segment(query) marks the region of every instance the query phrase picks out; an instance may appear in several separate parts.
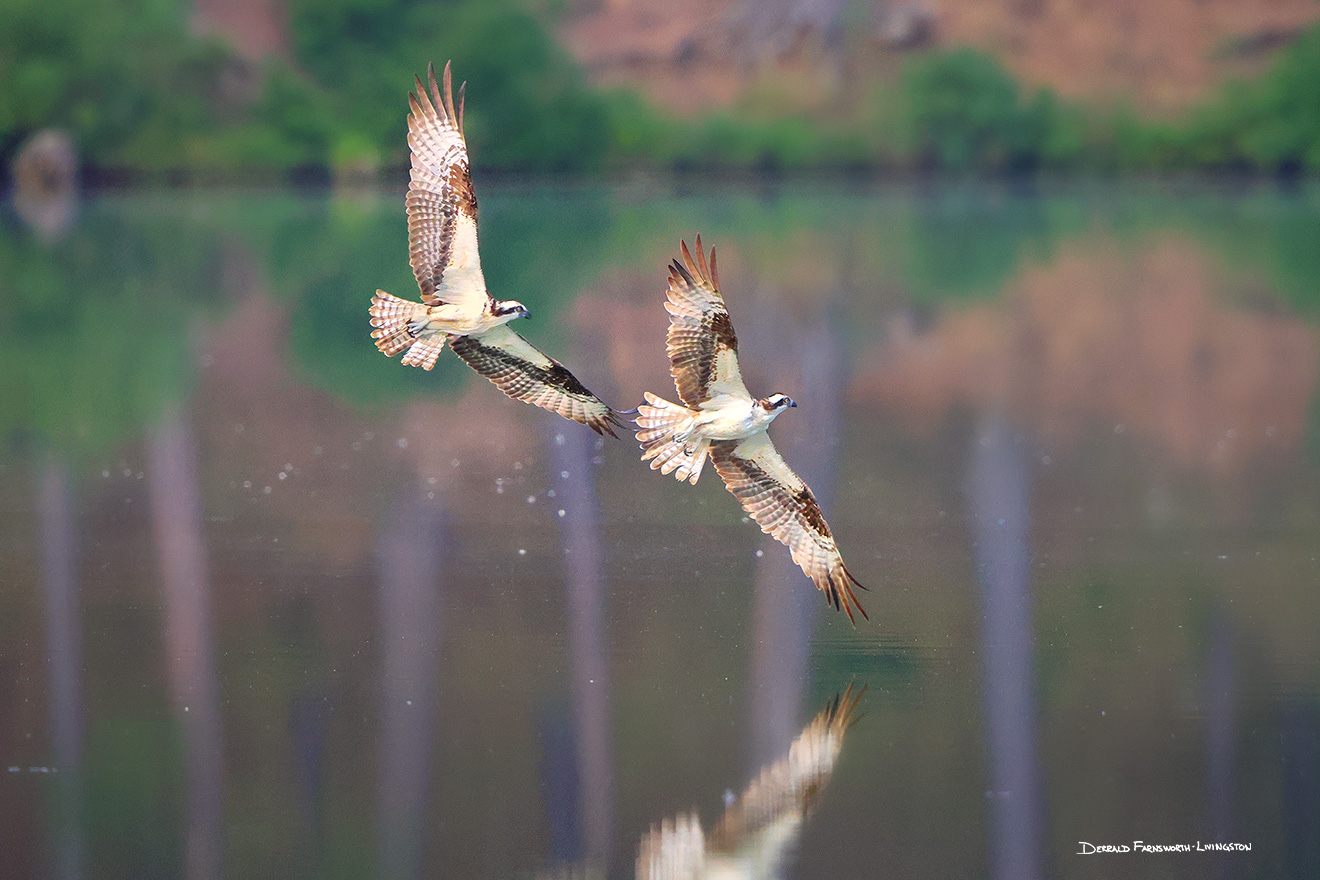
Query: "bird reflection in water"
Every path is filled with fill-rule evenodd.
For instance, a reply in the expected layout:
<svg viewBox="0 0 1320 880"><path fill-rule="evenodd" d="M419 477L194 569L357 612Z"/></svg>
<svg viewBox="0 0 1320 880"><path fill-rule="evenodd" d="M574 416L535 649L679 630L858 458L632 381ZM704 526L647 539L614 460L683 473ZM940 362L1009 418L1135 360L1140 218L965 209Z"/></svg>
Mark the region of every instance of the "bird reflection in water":
<svg viewBox="0 0 1320 880"><path fill-rule="evenodd" d="M818 803L840 753L845 732L853 725L855 710L865 690L850 686L841 694L836 694L793 742L784 757L764 768L741 795L731 801L710 834L705 833L695 812L683 813L654 825L641 839L636 865L637 880L696 880L700 878L781 878L788 851L799 838L805 820Z"/></svg>

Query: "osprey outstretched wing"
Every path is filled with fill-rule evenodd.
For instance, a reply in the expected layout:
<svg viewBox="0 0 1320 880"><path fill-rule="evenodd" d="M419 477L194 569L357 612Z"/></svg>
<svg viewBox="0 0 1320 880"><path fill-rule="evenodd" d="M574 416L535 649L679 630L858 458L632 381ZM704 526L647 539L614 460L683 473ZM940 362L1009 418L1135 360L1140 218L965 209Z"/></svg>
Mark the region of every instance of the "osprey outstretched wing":
<svg viewBox="0 0 1320 880"><path fill-rule="evenodd" d="M583 386L569 371L508 328L506 323L529 313L518 301L495 301L486 288L478 251L477 203L471 183L468 154L462 128L465 83L454 100L450 64L445 65L442 94L432 65L428 65L428 89L416 78L416 92L409 95L408 141L411 155L410 182L406 199L410 262L423 302L417 303L377 290L369 311L376 346L389 357L404 351L403 364L431 370L447 342L469 364L508 395L583 423L597 432L617 437L612 427L623 426L617 413Z"/></svg>
<svg viewBox="0 0 1320 880"><path fill-rule="evenodd" d="M415 77L416 92L409 94L408 142L411 155L410 182L405 202L408 219L410 263L424 301L429 306L454 303L468 312L479 312L491 300L481 270L478 248L477 204L470 177L469 159L462 128L466 83L461 84L455 104L450 66L447 62L443 75L444 93L439 92L433 65L428 65L429 96L420 79Z"/></svg>
<svg viewBox="0 0 1320 880"><path fill-rule="evenodd" d="M842 608L855 623L853 607L866 619L867 615L856 597L851 586L862 586L846 567L818 503L810 489L786 463L765 432L740 440L725 440L712 443L711 459L726 486L764 531L789 548L792 558L812 580L836 610Z"/></svg>
<svg viewBox="0 0 1320 880"><path fill-rule="evenodd" d="M599 433L607 433L617 438L613 426L623 427L616 413L597 398L563 366L533 346L506 326L500 326L484 333L452 338L451 346L456 354L475 370L486 377L508 396L536 405L588 426Z"/></svg>
<svg viewBox="0 0 1320 880"><path fill-rule="evenodd" d="M767 534L789 547L792 557L836 609L843 609L855 624L854 609L867 617L851 588L861 586L846 568L815 497L774 448L766 432L773 419L796 402L781 394L753 400L743 381L738 365L736 336L719 289L714 248L708 262L698 236L696 259L682 242L683 262L671 262L666 307L672 317L666 343L676 388L684 406L645 392L646 402L638 406L637 435L651 468L695 484L710 457L728 488Z"/></svg>
<svg viewBox="0 0 1320 880"><path fill-rule="evenodd" d="M697 256L695 261L685 242L680 242L684 263L675 259L670 265L669 286L665 306L671 317L666 342L671 365L670 370L681 401L691 408L697 408L717 397L728 396L751 401L751 396L742 379L737 360L737 341L725 303L719 291L715 251L712 247L708 263L699 235L696 240Z"/></svg>

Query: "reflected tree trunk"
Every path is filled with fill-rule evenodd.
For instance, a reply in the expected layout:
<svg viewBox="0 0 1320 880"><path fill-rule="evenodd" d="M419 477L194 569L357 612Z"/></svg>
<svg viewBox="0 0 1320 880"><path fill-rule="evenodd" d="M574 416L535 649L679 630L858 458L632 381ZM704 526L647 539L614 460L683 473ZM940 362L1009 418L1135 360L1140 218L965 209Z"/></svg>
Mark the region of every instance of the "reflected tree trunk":
<svg viewBox="0 0 1320 880"><path fill-rule="evenodd" d="M774 304L774 297L760 296L762 306L752 317L743 351L780 352L775 369L764 388L749 387L754 396L793 392L801 399L799 406L775 420L770 432L777 449L799 476L811 487L828 519L837 467L838 434L841 426L841 358L831 302L843 292L837 286L833 298L805 320ZM788 549L767 535L761 539L754 583L752 682L749 737L748 771L753 774L781 757L801 730L800 717L807 685L812 623L823 606L822 596L792 559Z"/></svg>
<svg viewBox="0 0 1320 880"><path fill-rule="evenodd" d="M562 515L560 519L566 571L572 712L575 723L578 821L586 864L603 865L608 862L613 838L614 785L605 595L605 565L600 533L600 506L595 489L593 461L603 441L587 429L555 419L548 424L552 486Z"/></svg>
<svg viewBox="0 0 1320 880"><path fill-rule="evenodd" d="M195 439L179 408L171 407L148 433L147 443L153 527L165 594L165 642L171 691L182 729L186 769L185 876L191 880L211 880L221 875L223 846L221 728L200 490Z"/></svg>
<svg viewBox="0 0 1320 880"><path fill-rule="evenodd" d="M75 515L66 464L51 459L41 470L38 502L46 612L46 640L49 662L49 691L53 754L56 771L53 840L56 877L68 880L85 874L85 845L81 817L83 803L82 758L84 732L81 689L82 643L78 579L78 556Z"/></svg>
<svg viewBox="0 0 1320 880"><path fill-rule="evenodd" d="M1228 619L1221 613L1217 613L1212 624L1207 679L1207 702L1206 721L1208 826L1212 831L1215 841L1233 841L1232 790L1235 740L1234 719L1235 661L1231 628ZM1218 876L1230 876L1232 863L1225 853L1217 853L1215 857Z"/></svg>
<svg viewBox="0 0 1320 880"><path fill-rule="evenodd" d="M380 637L383 646L381 666L382 728L379 743L378 803L379 839L377 876L383 879L421 877L428 818L437 725L441 608L446 531L441 503L427 499L419 486L410 486L394 505L377 541L375 557L379 584Z"/></svg>
<svg viewBox="0 0 1320 880"><path fill-rule="evenodd" d="M1320 703L1312 691L1288 694L1281 697L1281 758L1284 877L1301 879L1314 876L1315 865L1320 864Z"/></svg>
<svg viewBox="0 0 1320 880"><path fill-rule="evenodd" d="M981 420L973 447L967 486L970 525L982 597L981 645L984 662L984 696L990 788L989 792L991 876L1008 880L1031 880L1042 876L1042 819L1035 697L1030 575L1028 470L1025 443L1013 435L1003 415L995 414Z"/></svg>

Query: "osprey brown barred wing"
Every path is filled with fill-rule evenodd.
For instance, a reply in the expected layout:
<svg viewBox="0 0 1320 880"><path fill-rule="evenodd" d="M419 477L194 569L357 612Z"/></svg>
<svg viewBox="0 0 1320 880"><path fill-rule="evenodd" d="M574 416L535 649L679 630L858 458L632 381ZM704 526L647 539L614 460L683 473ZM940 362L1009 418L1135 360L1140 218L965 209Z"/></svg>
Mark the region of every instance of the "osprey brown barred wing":
<svg viewBox="0 0 1320 880"><path fill-rule="evenodd" d="M729 396L751 399L740 373L737 356L737 341L725 303L719 290L715 251L712 247L708 263L699 235L696 240L697 255L695 261L685 242L681 242L683 263L675 259L670 265L668 301L664 304L671 317L667 338L667 348L671 363L671 372L680 398L688 407L697 408L714 398Z"/></svg>
<svg viewBox="0 0 1320 880"><path fill-rule="evenodd" d="M729 490L764 531L789 548L793 559L813 581L836 609L842 608L855 624L853 608L867 618L852 589L853 585L864 588L850 573L844 563L817 501L809 488L789 467L776 450L766 433L761 432L741 440L712 441L709 457Z"/></svg>
<svg viewBox="0 0 1320 880"><path fill-rule="evenodd" d="M593 394L563 366L543 353L504 324L485 333L451 338L451 347L469 366L486 377L507 395L538 406L585 425L600 434L607 433L617 438L614 427L623 427L617 413Z"/></svg>
<svg viewBox="0 0 1320 880"><path fill-rule="evenodd" d="M442 94L438 87L433 65L428 65L429 95L420 78L416 78L416 92L409 95L411 111L408 121L408 142L411 154L410 183L406 199L411 266L426 305L449 303L463 306L465 311L481 311L489 297L481 270L478 249L477 204L471 183L468 154L462 128L465 84L461 86L455 103L449 62L445 64Z"/></svg>

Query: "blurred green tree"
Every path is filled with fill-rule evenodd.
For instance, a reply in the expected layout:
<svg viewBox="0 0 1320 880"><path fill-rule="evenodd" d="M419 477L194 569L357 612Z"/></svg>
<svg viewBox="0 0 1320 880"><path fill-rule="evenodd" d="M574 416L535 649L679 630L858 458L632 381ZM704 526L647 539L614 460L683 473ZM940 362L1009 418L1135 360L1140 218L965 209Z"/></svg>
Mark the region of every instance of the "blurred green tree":
<svg viewBox="0 0 1320 880"><path fill-rule="evenodd" d="M403 99L417 73L424 77L427 63L435 63L438 71L452 58L455 80L473 82L474 98L465 116L469 148L476 165L538 171L596 168L611 144L605 101L586 84L573 60L554 42L540 21L513 0L453 0L439 3L420 0L290 0L290 14L297 62L331 95L338 136L361 135L381 147L391 164L407 164L407 145L402 135L407 104Z"/></svg>
<svg viewBox="0 0 1320 880"><path fill-rule="evenodd" d="M179 141L209 126L215 87L227 53L216 43L191 39L186 30L187 5L179 0L123 0L111 4L95 0L74 0L53 4L35 0L5 0L0 3L0 153L7 152L32 130L55 125L72 131L86 159L98 164L112 164L130 159L135 164L152 162L154 157L177 158Z"/></svg>
<svg viewBox="0 0 1320 880"><path fill-rule="evenodd" d="M1008 168L1023 149L1024 128L1017 84L993 58L968 48L954 51L924 56L913 60L904 70L907 110L915 139L916 159L923 164L959 171L975 168Z"/></svg>

